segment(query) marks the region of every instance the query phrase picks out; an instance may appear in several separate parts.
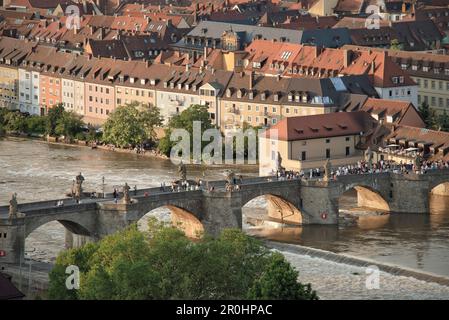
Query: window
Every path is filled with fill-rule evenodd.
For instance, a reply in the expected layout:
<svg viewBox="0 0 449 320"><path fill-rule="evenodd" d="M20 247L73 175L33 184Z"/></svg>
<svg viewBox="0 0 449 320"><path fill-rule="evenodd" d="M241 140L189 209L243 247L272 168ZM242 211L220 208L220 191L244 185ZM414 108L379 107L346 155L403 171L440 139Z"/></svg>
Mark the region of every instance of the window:
<svg viewBox="0 0 449 320"><path fill-rule="evenodd" d="M346 149L346 156L349 156L350 154L350 147L347 146Z"/></svg>
<svg viewBox="0 0 449 320"><path fill-rule="evenodd" d="M301 160L304 161L306 160L306 151L302 151L301 154Z"/></svg>
<svg viewBox="0 0 449 320"><path fill-rule="evenodd" d="M326 149L326 158L329 159L330 157L330 149Z"/></svg>
<svg viewBox="0 0 449 320"><path fill-rule="evenodd" d="M345 140L346 141L350 141L350 137L346 137Z"/></svg>
<svg viewBox="0 0 449 320"><path fill-rule="evenodd" d="M330 139L326 139L326 143L330 143Z"/></svg>

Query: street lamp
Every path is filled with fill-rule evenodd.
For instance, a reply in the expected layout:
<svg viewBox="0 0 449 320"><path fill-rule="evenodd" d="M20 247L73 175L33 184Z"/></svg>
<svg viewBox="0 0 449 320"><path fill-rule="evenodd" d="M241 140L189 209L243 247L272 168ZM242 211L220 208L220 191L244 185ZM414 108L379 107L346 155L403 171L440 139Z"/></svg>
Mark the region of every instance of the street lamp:
<svg viewBox="0 0 449 320"><path fill-rule="evenodd" d="M105 178L103 175L102 180L102 188L103 198L105 198Z"/></svg>

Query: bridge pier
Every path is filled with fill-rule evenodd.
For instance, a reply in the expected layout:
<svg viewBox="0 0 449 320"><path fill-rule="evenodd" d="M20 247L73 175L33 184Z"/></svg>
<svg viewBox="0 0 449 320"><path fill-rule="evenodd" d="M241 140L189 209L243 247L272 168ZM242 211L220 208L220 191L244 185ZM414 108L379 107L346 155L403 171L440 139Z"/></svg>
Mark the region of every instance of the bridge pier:
<svg viewBox="0 0 449 320"><path fill-rule="evenodd" d="M303 224L317 224L334 225L338 224L338 199L335 201L335 195L338 191L336 185L330 182L322 181L302 181L301 186L300 201L301 205L300 209L303 215Z"/></svg>
<svg viewBox="0 0 449 320"><path fill-rule="evenodd" d="M82 247L85 243L95 242L95 239L92 237L77 234L73 233L66 228L65 229L65 248L68 249L77 248Z"/></svg>
<svg viewBox="0 0 449 320"><path fill-rule="evenodd" d="M406 176L400 175L391 175L391 192L388 200L391 212L402 213L411 213L428 214L430 210L429 206L430 200L430 194L431 190L429 180L426 175L410 175Z"/></svg>
<svg viewBox="0 0 449 320"><path fill-rule="evenodd" d="M18 264L24 254L25 246L25 223L24 218L14 218L12 219L0 219L0 249L6 252L6 256L0 257L0 263L7 263Z"/></svg>
<svg viewBox="0 0 449 320"><path fill-rule="evenodd" d="M242 229L242 208L243 206L241 193L237 192L227 192L217 191L211 192L203 191L203 205L204 215L202 221L206 233L216 236L225 228L235 228Z"/></svg>

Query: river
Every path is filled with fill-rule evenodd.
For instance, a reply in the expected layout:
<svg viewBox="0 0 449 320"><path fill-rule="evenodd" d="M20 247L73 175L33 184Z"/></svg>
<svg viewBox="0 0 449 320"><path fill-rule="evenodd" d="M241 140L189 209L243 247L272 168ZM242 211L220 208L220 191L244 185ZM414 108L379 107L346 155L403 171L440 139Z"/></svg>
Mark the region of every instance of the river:
<svg viewBox="0 0 449 320"><path fill-rule="evenodd" d="M102 177L105 177L105 188L107 192L126 182L131 186L137 185L138 188L159 186L162 181L169 182L177 176L177 168L168 160L159 159L72 146L49 144L43 142L17 138L5 138L0 140L0 205L7 205L11 192L17 192L19 202L53 199L62 197L70 190L74 176L81 172L86 179L83 186L88 190L103 190ZM348 226L307 226L291 228L252 228L247 231L252 234L276 241L285 242L366 258L449 277L449 197L434 197L431 215L402 214L398 215L362 216L356 225ZM329 299L340 298L393 298L398 296L408 298L449 298L449 287L442 286L412 279L405 280L400 277L385 275L386 285L389 291L382 294L361 289L360 272L354 272L355 267L306 256L285 252L285 256L298 269L304 281L309 281L318 288L321 296ZM26 239L26 249L31 257L37 260L52 262L59 251L64 249L64 229L58 222L51 222L37 229ZM224 179L226 168L217 166L193 167L188 166L188 178ZM259 212L263 216L266 203L261 197L249 204L243 212ZM245 176L257 176L257 168L244 166L234 170ZM342 206L349 209L354 206L354 194L348 194L342 201ZM167 211L161 210L155 213L164 216Z"/></svg>

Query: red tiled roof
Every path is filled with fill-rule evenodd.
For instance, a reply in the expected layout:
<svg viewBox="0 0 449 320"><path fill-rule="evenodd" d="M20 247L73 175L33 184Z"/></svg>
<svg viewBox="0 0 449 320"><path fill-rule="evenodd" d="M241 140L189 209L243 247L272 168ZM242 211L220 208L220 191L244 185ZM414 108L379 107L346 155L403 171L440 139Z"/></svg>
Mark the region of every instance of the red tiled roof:
<svg viewBox="0 0 449 320"><path fill-rule="evenodd" d="M309 116L289 117L285 118L263 133L265 137L276 137L276 131L278 140L290 141L331 137L351 135L356 135L361 133L370 131L376 126L376 121L367 113L362 110L357 112L340 112Z"/></svg>

